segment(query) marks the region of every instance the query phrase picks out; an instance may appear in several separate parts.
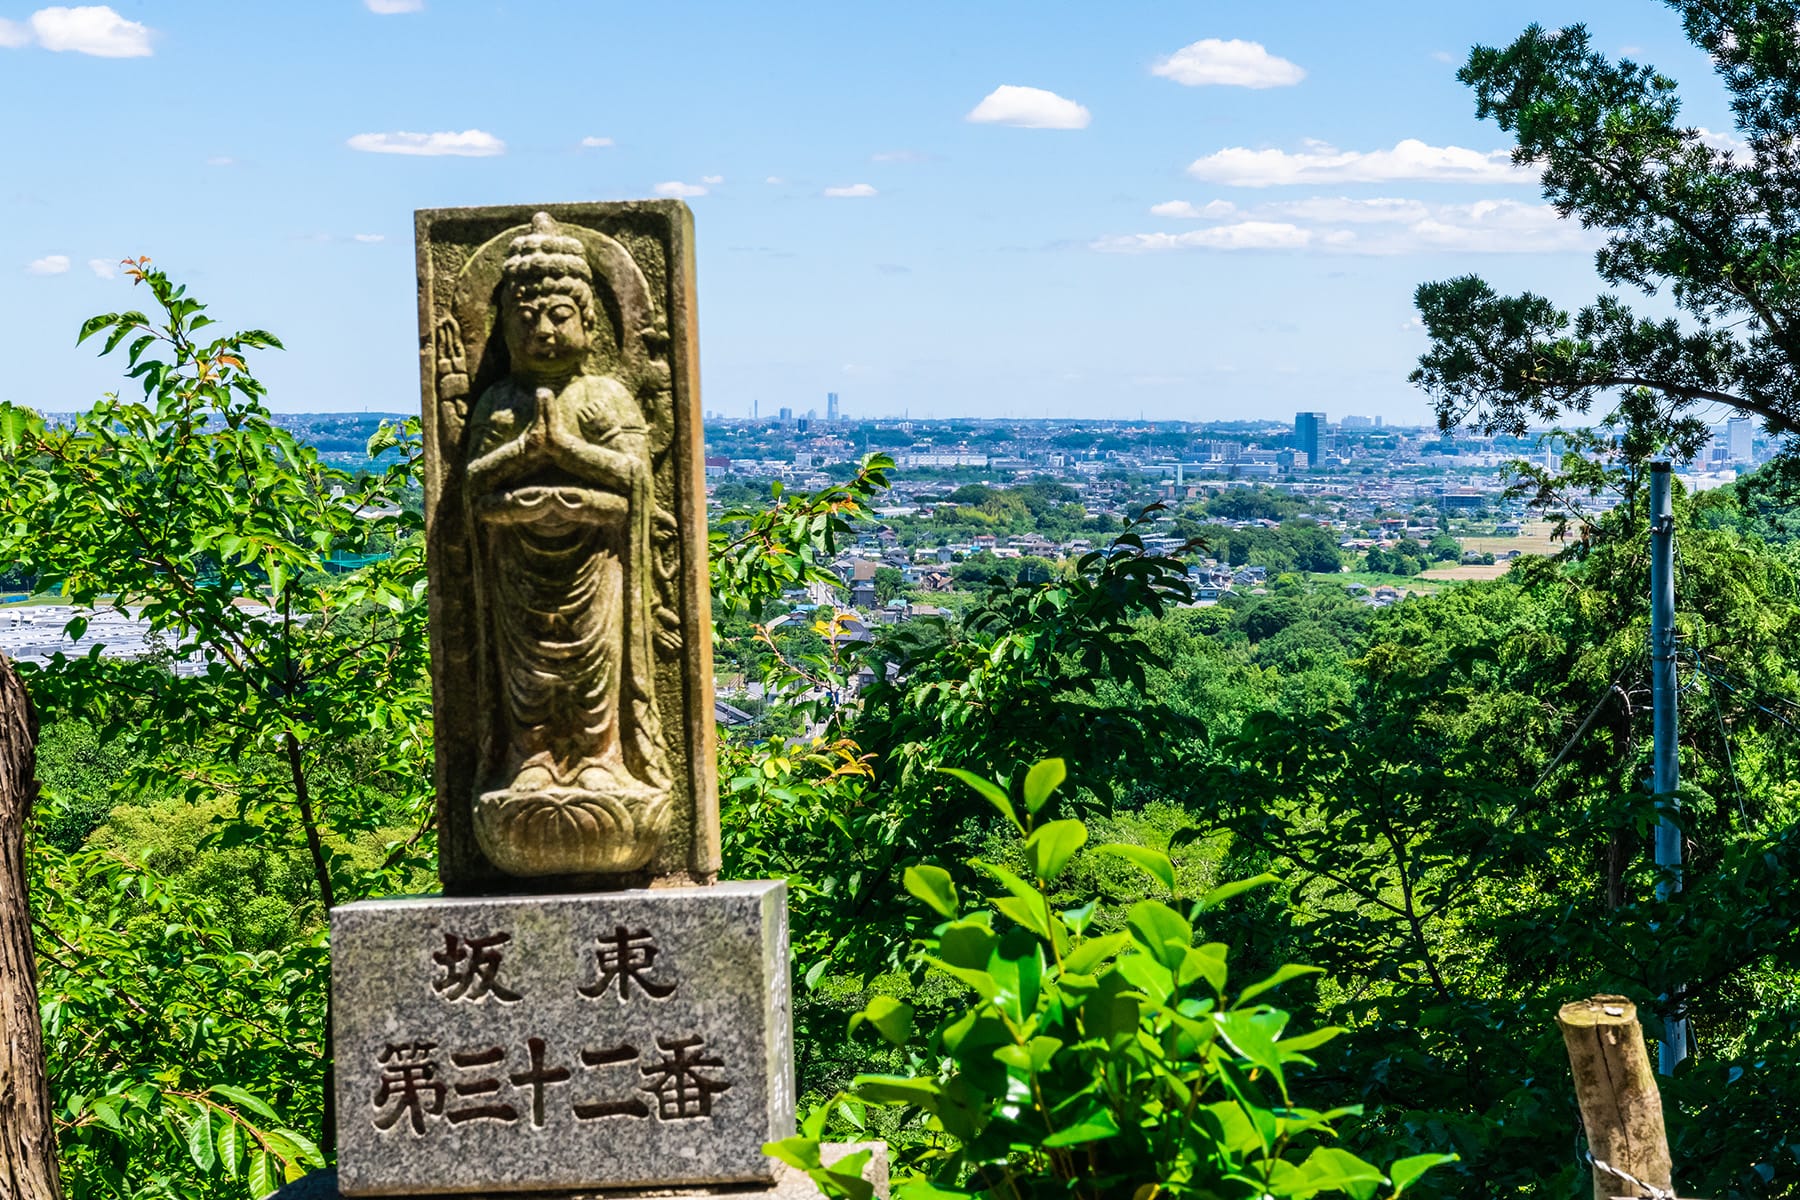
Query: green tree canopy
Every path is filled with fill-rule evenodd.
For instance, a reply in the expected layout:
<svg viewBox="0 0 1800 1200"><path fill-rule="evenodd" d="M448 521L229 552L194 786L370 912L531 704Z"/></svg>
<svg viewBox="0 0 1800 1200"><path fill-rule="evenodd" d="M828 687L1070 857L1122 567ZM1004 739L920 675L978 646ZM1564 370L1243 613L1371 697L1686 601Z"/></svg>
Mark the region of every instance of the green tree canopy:
<svg viewBox="0 0 1800 1200"><path fill-rule="evenodd" d="M1523 433L1529 424L1589 410L1603 394L1641 390L1659 409L1658 427L1678 455L1692 454L1707 435L1702 406L1717 403L1763 417L1773 432L1800 429L1800 303L1792 281L1800 247L1800 4L1792 0L1670 0L1689 39L1709 56L1729 96L1737 137L1725 139L1683 122L1676 81L1649 66L1597 52L1585 27L1529 28L1507 48L1476 47L1458 77L1475 91L1477 113L1515 136L1514 162L1541 170L1544 194L1562 215L1607 235L1595 266L1612 291L1572 314L1531 291L1505 296L1474 274L1420 286L1415 301L1432 342L1411 378L1433 397L1441 426L1468 421L1490 432ZM1678 316L1643 316L1619 292L1669 297Z"/></svg>

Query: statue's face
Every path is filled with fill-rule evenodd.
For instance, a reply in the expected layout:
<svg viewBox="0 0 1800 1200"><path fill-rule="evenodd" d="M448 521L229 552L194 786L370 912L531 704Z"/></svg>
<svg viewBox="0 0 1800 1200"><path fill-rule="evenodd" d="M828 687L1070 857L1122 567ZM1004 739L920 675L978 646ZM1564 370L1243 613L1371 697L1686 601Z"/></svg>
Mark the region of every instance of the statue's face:
<svg viewBox="0 0 1800 1200"><path fill-rule="evenodd" d="M515 365L534 370L554 370L578 365L590 347L592 337L583 322L581 303L567 294L553 292L525 299L508 296L503 306L503 334Z"/></svg>

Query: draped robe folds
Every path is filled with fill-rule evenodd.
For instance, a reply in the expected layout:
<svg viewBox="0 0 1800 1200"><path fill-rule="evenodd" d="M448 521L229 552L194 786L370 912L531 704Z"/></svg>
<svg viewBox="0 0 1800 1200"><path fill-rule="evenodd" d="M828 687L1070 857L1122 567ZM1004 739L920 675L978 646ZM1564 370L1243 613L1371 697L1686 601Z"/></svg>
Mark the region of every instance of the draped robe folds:
<svg viewBox="0 0 1800 1200"><path fill-rule="evenodd" d="M489 387L471 413L466 491L473 545L483 693L502 718L488 746L475 800L476 836L490 859L509 873L534 875L637 870L652 857L666 825L672 791L655 695L654 626L656 599L651 537L656 508L647 430L636 402L621 384L606 376L578 375L559 385L518 375Z"/></svg>

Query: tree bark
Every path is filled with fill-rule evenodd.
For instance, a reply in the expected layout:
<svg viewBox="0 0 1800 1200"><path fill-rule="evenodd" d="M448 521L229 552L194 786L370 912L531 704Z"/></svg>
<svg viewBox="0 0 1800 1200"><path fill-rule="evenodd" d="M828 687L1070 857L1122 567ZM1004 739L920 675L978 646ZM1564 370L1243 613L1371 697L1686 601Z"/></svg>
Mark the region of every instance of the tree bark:
<svg viewBox="0 0 1800 1200"><path fill-rule="evenodd" d="M37 793L35 770L36 719L28 697L9 661L0 655L0 1200L60 1200L63 1196L56 1153L55 1129L45 1065L24 853L28 818Z"/></svg>
<svg viewBox="0 0 1800 1200"><path fill-rule="evenodd" d="M1558 1015L1572 1069L1582 1119L1594 1164L1593 1192L1596 1200L1654 1194L1634 1186L1633 1179L1673 1196L1672 1168L1659 1094L1634 1004L1623 997L1605 995L1564 1005Z"/></svg>

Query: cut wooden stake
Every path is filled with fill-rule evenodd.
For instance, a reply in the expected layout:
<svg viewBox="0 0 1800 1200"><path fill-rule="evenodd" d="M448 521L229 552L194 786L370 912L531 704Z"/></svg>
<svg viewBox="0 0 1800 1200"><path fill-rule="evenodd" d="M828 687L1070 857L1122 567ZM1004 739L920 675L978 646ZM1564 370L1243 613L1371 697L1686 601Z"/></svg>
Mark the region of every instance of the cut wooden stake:
<svg viewBox="0 0 1800 1200"><path fill-rule="evenodd" d="M1616 1168L1616 1172L1594 1167L1594 1200L1641 1194L1626 1175L1673 1197L1672 1170L1659 1094L1634 1004L1623 997L1602 995L1562 1006L1558 1016L1571 1064L1581 1114L1592 1158Z"/></svg>

